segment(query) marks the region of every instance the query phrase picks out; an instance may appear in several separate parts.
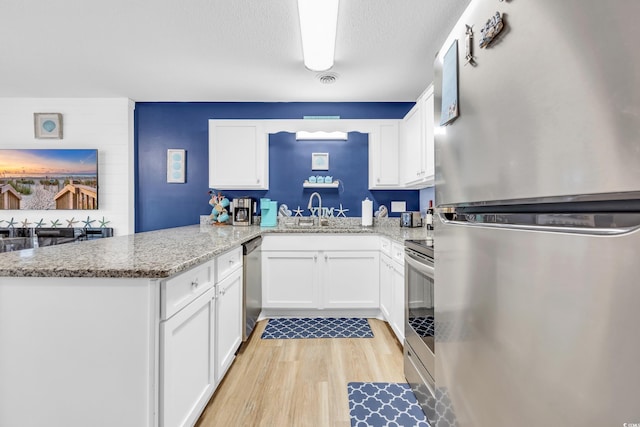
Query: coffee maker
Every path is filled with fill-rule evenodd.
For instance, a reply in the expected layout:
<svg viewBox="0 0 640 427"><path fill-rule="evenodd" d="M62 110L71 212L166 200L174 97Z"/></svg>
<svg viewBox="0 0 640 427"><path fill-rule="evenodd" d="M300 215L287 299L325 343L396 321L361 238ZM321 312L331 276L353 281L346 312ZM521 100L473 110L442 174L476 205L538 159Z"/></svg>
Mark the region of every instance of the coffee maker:
<svg viewBox="0 0 640 427"><path fill-rule="evenodd" d="M252 220L254 212L254 199L247 197L240 198L234 198L232 202L233 210L233 225L242 226L248 226L252 224Z"/></svg>

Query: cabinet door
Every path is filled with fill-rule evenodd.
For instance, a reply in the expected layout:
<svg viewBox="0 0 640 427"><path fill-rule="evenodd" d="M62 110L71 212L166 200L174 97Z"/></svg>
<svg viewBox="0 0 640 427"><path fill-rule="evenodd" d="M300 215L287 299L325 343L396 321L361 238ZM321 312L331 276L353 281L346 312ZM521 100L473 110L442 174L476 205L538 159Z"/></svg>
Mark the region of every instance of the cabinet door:
<svg viewBox="0 0 640 427"><path fill-rule="evenodd" d="M417 102L415 106L409 111L401 123L400 136L401 134L401 167L403 184L407 185L420 180L422 168L422 154L421 145L423 129L422 103Z"/></svg>
<svg viewBox="0 0 640 427"><path fill-rule="evenodd" d="M218 383L222 378L235 358L235 354L241 343L242 339L242 270L238 269L232 273L217 285L218 292L216 312L217 316L216 343L216 379Z"/></svg>
<svg viewBox="0 0 640 427"><path fill-rule="evenodd" d="M217 189L268 189L268 137L259 121L229 120L225 121L215 120L209 120L209 187Z"/></svg>
<svg viewBox="0 0 640 427"><path fill-rule="evenodd" d="M380 257L380 308L384 318L387 322L391 323L391 317L393 298L392 287L393 275L391 263L391 259L386 255L382 254Z"/></svg>
<svg viewBox="0 0 640 427"><path fill-rule="evenodd" d="M434 141L434 133L435 129L434 122L434 107L433 86L429 86L431 87L424 93L422 105L424 121L423 161L422 178L425 185L433 185L435 172L435 165L434 160L435 156Z"/></svg>
<svg viewBox="0 0 640 427"><path fill-rule="evenodd" d="M399 171L399 127L397 122L380 124L377 128L377 132L369 134L369 189L379 189L400 188Z"/></svg>
<svg viewBox="0 0 640 427"><path fill-rule="evenodd" d="M212 362L214 349L211 338L213 334L215 322L215 289L211 288L172 317L160 323L161 348L160 353L160 425L164 427L185 426L194 424L215 389L214 366Z"/></svg>
<svg viewBox="0 0 640 427"><path fill-rule="evenodd" d="M318 253L314 251L273 251L262 251L263 281L263 307L270 308L317 308L318 304L317 288L318 278Z"/></svg>
<svg viewBox="0 0 640 427"><path fill-rule="evenodd" d="M401 344L404 342L405 314L405 294L404 271L403 267L392 261L392 290L393 298L391 314L391 326Z"/></svg>
<svg viewBox="0 0 640 427"><path fill-rule="evenodd" d="M322 255L322 261L323 265L321 279L321 288L323 304L322 308L379 308L379 251L325 251Z"/></svg>

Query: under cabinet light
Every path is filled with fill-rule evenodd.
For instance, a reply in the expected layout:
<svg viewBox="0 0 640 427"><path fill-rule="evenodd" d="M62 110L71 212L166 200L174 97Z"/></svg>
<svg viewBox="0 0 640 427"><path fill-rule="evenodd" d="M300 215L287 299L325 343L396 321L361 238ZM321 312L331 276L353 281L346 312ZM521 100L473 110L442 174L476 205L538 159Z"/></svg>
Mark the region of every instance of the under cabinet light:
<svg viewBox="0 0 640 427"><path fill-rule="evenodd" d="M318 131L314 132L302 131L297 131L296 134L296 140L348 140L348 135L346 132L342 132L338 131L332 132Z"/></svg>
<svg viewBox="0 0 640 427"><path fill-rule="evenodd" d="M304 62L307 69L314 71L326 71L333 67L334 60L335 44L337 28L337 20L339 0L298 0L298 6Z"/></svg>

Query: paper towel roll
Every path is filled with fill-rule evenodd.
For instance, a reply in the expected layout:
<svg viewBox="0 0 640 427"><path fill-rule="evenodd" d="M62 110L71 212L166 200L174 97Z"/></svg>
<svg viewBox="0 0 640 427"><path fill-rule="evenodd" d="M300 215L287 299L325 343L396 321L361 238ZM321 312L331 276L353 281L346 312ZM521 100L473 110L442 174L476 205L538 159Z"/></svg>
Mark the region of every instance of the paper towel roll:
<svg viewBox="0 0 640 427"><path fill-rule="evenodd" d="M362 226L372 226L373 220L373 202L367 198L362 202Z"/></svg>

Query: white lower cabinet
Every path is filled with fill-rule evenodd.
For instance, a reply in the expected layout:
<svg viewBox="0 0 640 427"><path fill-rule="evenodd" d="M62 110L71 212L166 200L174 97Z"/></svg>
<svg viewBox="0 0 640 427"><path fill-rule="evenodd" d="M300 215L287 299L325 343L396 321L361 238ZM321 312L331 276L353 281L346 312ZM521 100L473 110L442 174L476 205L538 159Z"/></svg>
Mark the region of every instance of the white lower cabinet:
<svg viewBox="0 0 640 427"><path fill-rule="evenodd" d="M323 293L322 308L378 308L380 303L379 294L378 277L379 255L378 251L325 251L320 259L322 272Z"/></svg>
<svg viewBox="0 0 640 427"><path fill-rule="evenodd" d="M193 426L215 390L232 363L242 340L242 264L241 249L237 248L219 256L216 260L205 263L161 282L161 307L159 367L159 427L174 427Z"/></svg>
<svg viewBox="0 0 640 427"><path fill-rule="evenodd" d="M217 284L216 286L218 293L216 301L216 317L217 317L215 338L216 344L216 382L222 381L221 380L235 358L235 354L241 343L242 339L242 295L243 291L242 286L242 269L238 269Z"/></svg>
<svg viewBox="0 0 640 427"><path fill-rule="evenodd" d="M379 315L379 242L377 236L292 236L265 236L262 247L263 285L263 308L266 315L292 314L293 310L310 315L323 313L325 315L344 312L353 315Z"/></svg>
<svg viewBox="0 0 640 427"><path fill-rule="evenodd" d="M318 306L317 286L318 282L318 254L314 251L265 251L263 244L262 254L263 308L314 308Z"/></svg>
<svg viewBox="0 0 640 427"><path fill-rule="evenodd" d="M391 321L391 317L393 301L393 290L392 283L393 279L392 262L389 256L381 253L380 260L380 307L384 320L390 323Z"/></svg>
<svg viewBox="0 0 640 427"><path fill-rule="evenodd" d="M211 288L172 317L160 324L161 349L160 364L161 379L160 392L160 423L161 427L178 426L189 426L193 425L215 389L215 378L213 360L215 350L212 339L215 329L215 288Z"/></svg>
<svg viewBox="0 0 640 427"><path fill-rule="evenodd" d="M405 312L405 306L406 302L404 276L404 266L394 261L391 263L392 277L391 288L392 286L392 301L390 321L389 322L396 336L401 344L404 344Z"/></svg>

